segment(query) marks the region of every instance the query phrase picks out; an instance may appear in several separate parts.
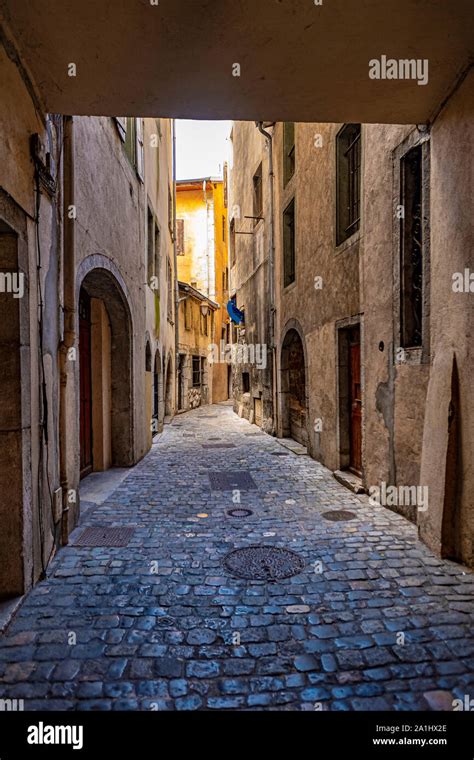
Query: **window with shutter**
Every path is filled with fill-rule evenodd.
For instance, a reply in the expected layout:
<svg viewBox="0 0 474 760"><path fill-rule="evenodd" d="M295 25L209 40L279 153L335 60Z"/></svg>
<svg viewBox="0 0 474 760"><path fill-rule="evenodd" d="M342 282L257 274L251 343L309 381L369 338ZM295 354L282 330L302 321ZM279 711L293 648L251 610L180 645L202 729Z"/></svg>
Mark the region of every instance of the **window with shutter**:
<svg viewBox="0 0 474 760"><path fill-rule="evenodd" d="M181 218L177 220L177 255L184 255L185 253L184 227L185 220Z"/></svg>
<svg viewBox="0 0 474 760"><path fill-rule="evenodd" d="M143 124L143 120L140 118L136 118L136 169L139 177L143 182L144 176L144 147Z"/></svg>
<svg viewBox="0 0 474 760"><path fill-rule="evenodd" d="M129 160L133 167L137 166L136 165L136 120L130 117L126 117L126 124L127 122L124 144L125 151Z"/></svg>
<svg viewBox="0 0 474 760"><path fill-rule="evenodd" d="M285 186L293 176L295 169L295 127L294 122L285 122L283 125L283 185Z"/></svg>
<svg viewBox="0 0 474 760"><path fill-rule="evenodd" d="M127 126L127 117L119 116L114 117L116 126L120 136L121 140L124 142L126 138Z"/></svg>

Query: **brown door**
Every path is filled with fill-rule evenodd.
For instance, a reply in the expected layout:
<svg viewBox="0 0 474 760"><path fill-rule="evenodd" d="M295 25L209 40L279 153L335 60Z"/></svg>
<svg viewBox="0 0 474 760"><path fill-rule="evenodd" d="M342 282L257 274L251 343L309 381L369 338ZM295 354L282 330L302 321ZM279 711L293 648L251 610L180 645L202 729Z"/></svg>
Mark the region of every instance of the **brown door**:
<svg viewBox="0 0 474 760"><path fill-rule="evenodd" d="M350 375L349 379L350 423L350 469L360 475L362 470L362 408L361 389L360 366L360 333L358 328L354 328L349 335L349 363Z"/></svg>
<svg viewBox="0 0 474 760"><path fill-rule="evenodd" d="M86 292L81 290L79 305L79 348L80 370L80 472L81 478L88 474L92 471L92 431L91 408L92 393L91 382L91 333L90 310L90 299Z"/></svg>

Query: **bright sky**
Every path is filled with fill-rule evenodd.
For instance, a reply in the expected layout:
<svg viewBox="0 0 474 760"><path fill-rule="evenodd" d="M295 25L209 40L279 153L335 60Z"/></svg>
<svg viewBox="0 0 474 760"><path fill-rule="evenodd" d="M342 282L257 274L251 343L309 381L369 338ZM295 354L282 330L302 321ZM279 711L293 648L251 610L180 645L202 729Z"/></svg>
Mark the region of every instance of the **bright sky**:
<svg viewBox="0 0 474 760"><path fill-rule="evenodd" d="M176 137L177 179L189 179L212 176L222 177L224 161L228 160L229 150L229 138L232 121L176 120Z"/></svg>

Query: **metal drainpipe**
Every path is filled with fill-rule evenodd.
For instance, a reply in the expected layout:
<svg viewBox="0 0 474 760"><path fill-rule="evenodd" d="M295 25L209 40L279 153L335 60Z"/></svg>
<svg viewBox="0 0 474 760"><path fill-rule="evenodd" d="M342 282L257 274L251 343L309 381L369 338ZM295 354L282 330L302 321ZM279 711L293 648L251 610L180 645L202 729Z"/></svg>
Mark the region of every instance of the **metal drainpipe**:
<svg viewBox="0 0 474 760"><path fill-rule="evenodd" d="M176 414L179 393L178 392L178 375L179 353L179 290L178 279L177 256L177 231L176 208L177 197L176 180L176 128L175 119L172 119L172 167L173 189L173 249L174 267L175 289L175 412Z"/></svg>
<svg viewBox="0 0 474 760"><path fill-rule="evenodd" d="M68 349L76 347L75 272L75 220L68 217L69 207L74 205L75 201L74 132L73 116L66 116L64 120L63 177L63 206L62 223L63 229L62 248L63 309L64 315L63 338L59 347L60 400L59 419L60 444L59 448L60 458L60 480L62 492L61 540L63 545L68 544L69 512L68 492L69 488L67 460L68 442L70 438L67 422Z"/></svg>
<svg viewBox="0 0 474 760"><path fill-rule="evenodd" d="M269 219L270 233L269 270L269 320L270 346L272 354L272 389L273 411L274 424L273 425L275 435L277 434L278 426L277 382L277 372L276 353L274 329L275 307L274 280L274 266L275 250L274 227L274 181L273 158L273 135L263 128L263 122L256 122L257 128L267 141L269 156L269 174L270 196L270 221Z"/></svg>

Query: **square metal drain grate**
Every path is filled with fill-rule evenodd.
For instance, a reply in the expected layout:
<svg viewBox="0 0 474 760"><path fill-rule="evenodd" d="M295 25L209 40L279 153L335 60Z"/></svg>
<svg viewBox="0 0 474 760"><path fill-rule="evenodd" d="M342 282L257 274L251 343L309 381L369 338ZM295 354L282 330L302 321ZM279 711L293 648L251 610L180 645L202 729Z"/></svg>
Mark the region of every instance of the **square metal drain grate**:
<svg viewBox="0 0 474 760"><path fill-rule="evenodd" d="M236 489L243 490L256 490L257 486L250 473L247 469L240 471L224 471L208 472L211 488L211 490L232 490Z"/></svg>
<svg viewBox="0 0 474 760"><path fill-rule="evenodd" d="M75 546L94 547L123 547L127 546L134 533L134 528L100 527L91 527L85 529L77 539L74 544Z"/></svg>

